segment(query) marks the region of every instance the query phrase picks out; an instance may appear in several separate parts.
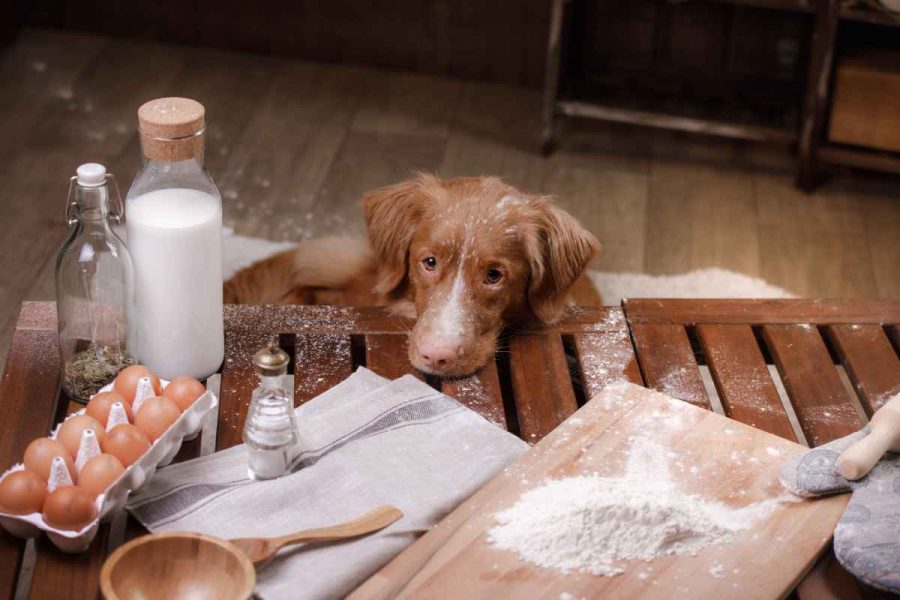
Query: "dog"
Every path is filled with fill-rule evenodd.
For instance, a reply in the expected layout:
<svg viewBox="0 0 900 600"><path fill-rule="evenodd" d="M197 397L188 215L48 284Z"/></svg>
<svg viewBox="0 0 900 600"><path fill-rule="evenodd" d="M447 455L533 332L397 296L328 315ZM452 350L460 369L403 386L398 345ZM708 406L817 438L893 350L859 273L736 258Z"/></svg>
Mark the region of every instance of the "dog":
<svg viewBox="0 0 900 600"><path fill-rule="evenodd" d="M498 336L503 329L556 323L570 304L599 305L602 301L583 271L601 247L597 239L548 197L523 193L495 177L472 177L443 180L434 175L420 174L416 178L369 192L362 199L369 243L363 240L325 239L305 243L242 269L224 285L225 302L256 304L272 303L382 305L395 314L417 319L410 335L408 354L411 364L423 373L450 378L470 375L488 363L495 354Z"/></svg>

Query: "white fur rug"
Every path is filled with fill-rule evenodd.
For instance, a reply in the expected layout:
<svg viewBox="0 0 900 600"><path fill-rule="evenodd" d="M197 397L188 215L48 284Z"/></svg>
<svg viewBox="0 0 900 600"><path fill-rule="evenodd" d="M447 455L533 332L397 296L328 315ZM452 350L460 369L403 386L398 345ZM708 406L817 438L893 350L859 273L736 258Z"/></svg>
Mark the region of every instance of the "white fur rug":
<svg viewBox="0 0 900 600"><path fill-rule="evenodd" d="M637 273L617 273L589 270L589 276L600 291L606 304L618 305L623 298L769 298L790 298L794 296L784 289L770 284L763 280L720 268L707 268L676 275L656 276ZM238 270L256 261L293 246L290 242L273 242L268 240L237 235L226 229L224 239L224 278L228 278Z"/></svg>

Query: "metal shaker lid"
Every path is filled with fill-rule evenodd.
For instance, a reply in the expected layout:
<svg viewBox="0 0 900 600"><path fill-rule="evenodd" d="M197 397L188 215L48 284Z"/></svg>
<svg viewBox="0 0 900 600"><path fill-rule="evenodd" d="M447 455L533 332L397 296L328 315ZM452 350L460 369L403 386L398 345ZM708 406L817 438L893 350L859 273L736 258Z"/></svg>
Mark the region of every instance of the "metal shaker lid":
<svg viewBox="0 0 900 600"><path fill-rule="evenodd" d="M258 372L262 376L276 376L286 374L290 359L287 353L278 347L277 343L273 341L265 348L259 350L254 356L253 362Z"/></svg>

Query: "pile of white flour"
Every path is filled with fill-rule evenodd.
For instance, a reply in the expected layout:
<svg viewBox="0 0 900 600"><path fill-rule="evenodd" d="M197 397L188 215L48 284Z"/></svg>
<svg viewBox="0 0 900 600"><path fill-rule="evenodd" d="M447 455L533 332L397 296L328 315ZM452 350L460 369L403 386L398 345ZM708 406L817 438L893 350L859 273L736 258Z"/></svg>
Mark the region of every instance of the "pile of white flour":
<svg viewBox="0 0 900 600"><path fill-rule="evenodd" d="M540 486L523 494L512 507L495 515L499 524L488 531L488 540L495 547L516 552L521 559L539 566L558 569L564 572L579 571L605 576L617 575L625 571L620 562L637 559L646 560L673 554L693 554L710 545L730 543L737 531L746 530L771 512L777 504L790 500L776 498L737 508L681 492L669 476L663 449L659 444L636 439L630 453L626 475L614 478L586 475L547 481Z"/></svg>

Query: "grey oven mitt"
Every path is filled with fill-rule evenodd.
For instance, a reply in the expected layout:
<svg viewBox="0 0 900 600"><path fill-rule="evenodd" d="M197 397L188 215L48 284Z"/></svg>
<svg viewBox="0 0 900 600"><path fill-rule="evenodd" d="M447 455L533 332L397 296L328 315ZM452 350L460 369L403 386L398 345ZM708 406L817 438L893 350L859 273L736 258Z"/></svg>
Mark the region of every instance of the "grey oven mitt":
<svg viewBox="0 0 900 600"><path fill-rule="evenodd" d="M900 593L900 453L887 453L876 465L869 474L857 481L848 481L837 472L836 463L842 451L869 432L867 428L814 449L787 461L782 467L780 474L781 483L792 492L801 496L809 497L852 492L851 499L834 532L834 551L839 562L850 572L867 584L885 591Z"/></svg>

